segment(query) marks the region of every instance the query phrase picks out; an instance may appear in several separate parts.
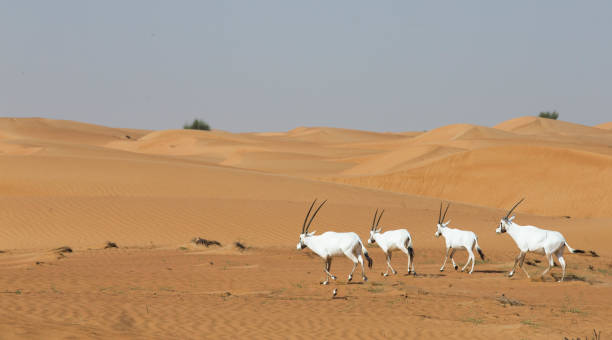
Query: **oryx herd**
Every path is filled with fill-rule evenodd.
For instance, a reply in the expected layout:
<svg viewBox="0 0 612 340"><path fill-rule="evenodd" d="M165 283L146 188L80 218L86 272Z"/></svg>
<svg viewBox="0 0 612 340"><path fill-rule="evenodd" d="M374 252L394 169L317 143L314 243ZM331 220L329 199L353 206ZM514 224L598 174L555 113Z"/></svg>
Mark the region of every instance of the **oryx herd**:
<svg viewBox="0 0 612 340"><path fill-rule="evenodd" d="M312 203L305 217L297 246L298 250L308 248L325 260L324 272L327 278L320 284L327 285L330 278L336 281L336 277L331 272L332 257L345 255L354 263L348 278L349 283L357 266L360 263L363 282L367 281L363 257L368 261L368 267L372 268L373 262L359 236L353 232L340 233L329 231L319 235L315 235L315 231L309 232L310 225L319 211L326 202L322 202L310 217L313 208L317 200L315 199ZM561 233L530 226L522 226L512 221L515 217L512 213L524 199L524 197L514 205L501 220L496 233L508 233L515 242L520 251L515 260L514 267L508 276L513 277L517 263L525 272L529 276L523 266L525 255L529 252L544 254L549 264L547 269L542 273L542 277L548 273L554 264L553 255L555 255L562 268L562 275L560 282L564 280L566 264L563 255L565 246L572 253L584 253L584 251L571 248ZM399 249L408 256L407 268L408 274L416 275L414 264L415 253L413 247L413 239L407 229L390 230L385 232L379 226L384 210L379 213L377 208L370 229L369 244L377 243L386 257L387 269L383 276L389 276L389 268L394 275L398 273L391 265L392 252ZM459 269L453 258L456 250L465 249L468 254L468 260L460 271L465 271L471 261L470 275L473 271L475 259L473 249L476 249L481 259L485 258L484 254L478 243L478 237L474 232L448 227L450 220L444 222L450 202L442 214L443 206L441 202L436 229L435 237L443 236L445 240L446 253L440 271L444 270L448 257L450 257L455 270Z"/></svg>

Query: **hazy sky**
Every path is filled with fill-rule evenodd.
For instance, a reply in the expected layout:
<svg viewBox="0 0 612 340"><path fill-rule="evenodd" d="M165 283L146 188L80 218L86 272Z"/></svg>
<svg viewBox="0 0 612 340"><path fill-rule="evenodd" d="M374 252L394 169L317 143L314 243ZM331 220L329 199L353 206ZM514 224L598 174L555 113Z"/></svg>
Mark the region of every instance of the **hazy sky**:
<svg viewBox="0 0 612 340"><path fill-rule="evenodd" d="M384 131L422 130L459 122L491 126L511 118L556 109L563 120L592 125L612 120L612 1L299 1L36 1L0 0L0 116L27 117L35 116L82 121L118 127L159 129L180 128L185 121L198 117L206 120L215 128L232 131L279 131L301 126L329 126Z"/></svg>

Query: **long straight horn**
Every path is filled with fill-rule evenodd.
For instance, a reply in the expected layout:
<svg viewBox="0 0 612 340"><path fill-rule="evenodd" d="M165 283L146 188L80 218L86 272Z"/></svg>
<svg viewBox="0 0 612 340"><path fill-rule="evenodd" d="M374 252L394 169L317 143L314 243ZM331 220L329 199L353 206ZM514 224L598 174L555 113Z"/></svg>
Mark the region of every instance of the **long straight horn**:
<svg viewBox="0 0 612 340"><path fill-rule="evenodd" d="M442 216L442 202L441 200L440 207L438 220L438 224L442 223L441 222L440 220Z"/></svg>
<svg viewBox="0 0 612 340"><path fill-rule="evenodd" d="M378 220L376 224L376 226L377 228L379 224L382 216L385 210L383 209L381 213L378 218Z"/></svg>
<svg viewBox="0 0 612 340"><path fill-rule="evenodd" d="M450 206L450 202L448 203L443 216L440 222L441 223L443 223L445 219L447 212Z"/></svg>
<svg viewBox="0 0 612 340"><path fill-rule="evenodd" d="M305 231L306 223L314 205L317 199L315 197L315 199L312 203L308 212L303 223L302 230L302 235Z"/></svg>
<svg viewBox="0 0 612 340"><path fill-rule="evenodd" d="M523 198L517 202L508 212L505 218L507 219L518 205L523 202L525 198Z"/></svg>
<svg viewBox="0 0 612 340"><path fill-rule="evenodd" d="M376 219L377 217L378 209L377 209L373 218L372 224L371 226L371 230L374 230L375 226Z"/></svg>
<svg viewBox="0 0 612 340"><path fill-rule="evenodd" d="M311 218L306 227L305 232L308 232L308 230L312 222L317 214L321 208L327 201L328 200L326 200L321 203L321 204L315 211Z"/></svg>

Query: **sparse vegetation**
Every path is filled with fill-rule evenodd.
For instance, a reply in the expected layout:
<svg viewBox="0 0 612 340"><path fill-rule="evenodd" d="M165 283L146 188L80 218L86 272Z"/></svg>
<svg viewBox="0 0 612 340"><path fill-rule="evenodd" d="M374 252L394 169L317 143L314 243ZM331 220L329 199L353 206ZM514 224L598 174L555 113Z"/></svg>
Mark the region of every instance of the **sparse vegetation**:
<svg viewBox="0 0 612 340"><path fill-rule="evenodd" d="M239 249L240 251L244 251L248 249L249 247L246 246L240 242L238 242L238 241L234 243L235 247Z"/></svg>
<svg viewBox="0 0 612 340"><path fill-rule="evenodd" d="M53 250L57 253L72 253L73 251L70 247L66 246L64 246L55 249Z"/></svg>
<svg viewBox="0 0 612 340"><path fill-rule="evenodd" d="M505 296L505 294L502 294L501 296L497 298L497 301L504 305L517 306L521 306L524 304L520 302L521 301L511 299Z"/></svg>
<svg viewBox="0 0 612 340"><path fill-rule="evenodd" d="M222 246L220 242L214 240L210 240L204 239L200 237L197 237L193 239L191 241L197 245L203 245L207 247L214 245L215 246Z"/></svg>
<svg viewBox="0 0 612 340"><path fill-rule="evenodd" d="M523 320L522 319L521 324L527 325L533 327L538 327L538 324L531 320Z"/></svg>
<svg viewBox="0 0 612 340"><path fill-rule="evenodd" d="M468 322L472 323L476 325L483 323L484 321L483 319L475 318L467 318L462 321L467 322Z"/></svg>
<svg viewBox="0 0 612 340"><path fill-rule="evenodd" d="M600 340L601 338L601 331L597 332L594 328L593 330L593 333L591 337L588 336L588 335L583 339L588 340ZM579 337L577 338L571 338L571 340L580 340L581 338ZM566 337L564 337L564 340L570 340L570 338Z"/></svg>
<svg viewBox="0 0 612 340"><path fill-rule="evenodd" d="M61 259L65 257L65 253L72 253L73 251L70 247L66 246L65 246L54 249L53 252L57 255L57 259Z"/></svg>
<svg viewBox="0 0 612 340"><path fill-rule="evenodd" d="M554 120L558 119L559 115L560 114L556 111L548 112L550 111L543 111L539 113L539 117L542 118L552 119Z"/></svg>
<svg viewBox="0 0 612 340"><path fill-rule="evenodd" d="M584 312L576 308L572 307L568 308L561 310L566 313L583 314L584 314Z"/></svg>
<svg viewBox="0 0 612 340"><path fill-rule="evenodd" d="M595 251L591 250L588 251L591 256L594 257L599 257L599 256Z"/></svg>
<svg viewBox="0 0 612 340"><path fill-rule="evenodd" d="M109 241L107 241L105 246L104 249L113 248L118 248L117 244L113 242Z"/></svg>
<svg viewBox="0 0 612 340"><path fill-rule="evenodd" d="M384 291L384 287L369 287L367 290L368 292L373 293L379 293Z"/></svg>
<svg viewBox="0 0 612 340"><path fill-rule="evenodd" d="M198 119L194 119L192 123L186 123L183 125L183 129L203 130L208 131L210 130L210 125L206 122L203 120Z"/></svg>

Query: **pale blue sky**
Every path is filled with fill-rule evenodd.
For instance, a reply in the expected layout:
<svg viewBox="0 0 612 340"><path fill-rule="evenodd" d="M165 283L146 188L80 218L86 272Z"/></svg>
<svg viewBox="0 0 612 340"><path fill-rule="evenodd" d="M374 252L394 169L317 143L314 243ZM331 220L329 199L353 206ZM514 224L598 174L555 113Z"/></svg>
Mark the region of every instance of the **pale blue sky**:
<svg viewBox="0 0 612 340"><path fill-rule="evenodd" d="M301 126L329 126L384 131L422 130L459 122L490 125L518 116L535 114L543 110L558 110L563 120L592 125L612 120L612 2L606 1L170 1L0 1L0 116L28 117L34 116L81 121L119 127L159 129L180 128L184 122L199 116L216 128L232 131L279 131Z"/></svg>

